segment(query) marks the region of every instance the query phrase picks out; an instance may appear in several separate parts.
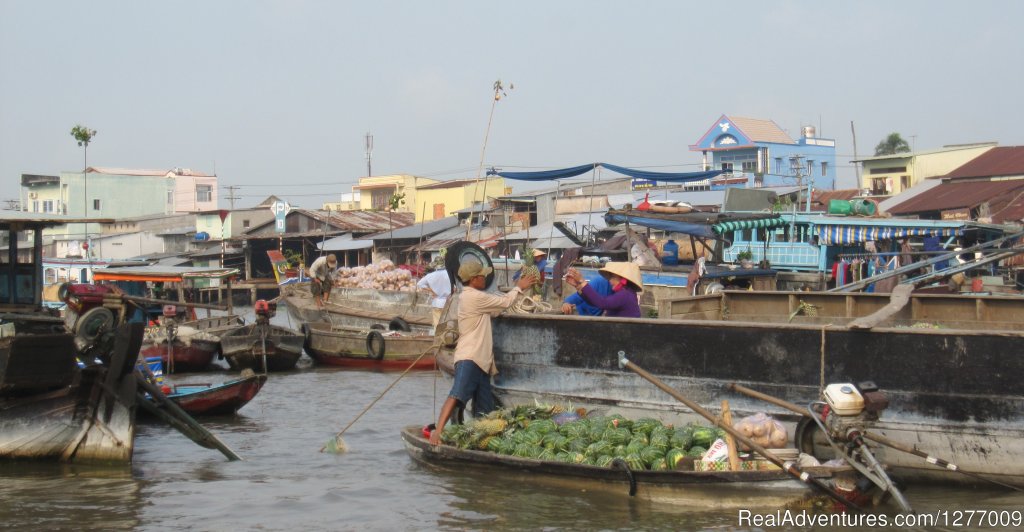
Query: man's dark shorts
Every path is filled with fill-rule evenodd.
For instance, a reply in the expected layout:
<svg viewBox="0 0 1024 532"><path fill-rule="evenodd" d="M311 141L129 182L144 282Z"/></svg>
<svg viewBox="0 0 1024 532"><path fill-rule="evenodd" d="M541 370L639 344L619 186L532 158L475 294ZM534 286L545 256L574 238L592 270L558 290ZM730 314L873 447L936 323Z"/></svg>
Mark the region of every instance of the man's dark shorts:
<svg viewBox="0 0 1024 532"><path fill-rule="evenodd" d="M313 278L311 282L311 292L314 297L319 297L324 294L329 295L331 291L333 284L330 280L322 280Z"/></svg>
<svg viewBox="0 0 1024 532"><path fill-rule="evenodd" d="M495 404L489 375L474 362L470 360L462 360L455 363L455 374L453 386L449 396L455 398L464 408L471 398L473 402L472 412L474 416L483 416L495 410Z"/></svg>

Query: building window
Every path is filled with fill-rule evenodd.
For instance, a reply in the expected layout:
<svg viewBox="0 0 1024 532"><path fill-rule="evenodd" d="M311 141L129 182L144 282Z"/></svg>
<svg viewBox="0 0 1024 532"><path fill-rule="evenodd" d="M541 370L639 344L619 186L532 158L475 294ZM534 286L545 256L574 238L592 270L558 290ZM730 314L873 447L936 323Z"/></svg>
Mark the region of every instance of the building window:
<svg viewBox="0 0 1024 532"><path fill-rule="evenodd" d="M172 189L168 189L167 191L167 195L166 202L167 200L167 205L172 206L174 202L174 190Z"/></svg>
<svg viewBox="0 0 1024 532"><path fill-rule="evenodd" d="M100 199L94 199L93 204L93 209L96 210L100 210L100 208L101 204Z"/></svg>
<svg viewBox="0 0 1024 532"><path fill-rule="evenodd" d="M724 174L731 175L733 170L733 163L729 162L725 162L721 163L721 169Z"/></svg>
<svg viewBox="0 0 1024 532"><path fill-rule="evenodd" d="M783 162L781 157L775 157L774 159L775 163L774 172L778 174L784 173L783 172L784 168L783 166Z"/></svg>
<svg viewBox="0 0 1024 532"><path fill-rule="evenodd" d="M196 202L208 202L212 201L212 186L208 185L196 185Z"/></svg>
<svg viewBox="0 0 1024 532"><path fill-rule="evenodd" d="M828 163L826 162L821 162L821 175L826 177L827 173Z"/></svg>
<svg viewBox="0 0 1024 532"><path fill-rule="evenodd" d="M50 213L54 212L54 204L53 200L44 200L42 203L42 212L46 213Z"/></svg>
<svg viewBox="0 0 1024 532"><path fill-rule="evenodd" d="M756 172L756 161L746 161L742 162L742 172L748 173L752 173Z"/></svg>
<svg viewBox="0 0 1024 532"><path fill-rule="evenodd" d="M243 228L249 228L250 226L250 220L246 219L244 219L242 224L243 226Z"/></svg>
<svg viewBox="0 0 1024 532"><path fill-rule="evenodd" d="M32 212L39 212L39 203L41 203L37 200L32 202L33 204L33 208Z"/></svg>
<svg viewBox="0 0 1024 532"><path fill-rule="evenodd" d="M911 188L911 177L907 175L905 175L900 177L901 191L904 190Z"/></svg>
<svg viewBox="0 0 1024 532"><path fill-rule="evenodd" d="M396 189L375 189L371 191L371 209L378 210L387 210L390 205L390 200Z"/></svg>

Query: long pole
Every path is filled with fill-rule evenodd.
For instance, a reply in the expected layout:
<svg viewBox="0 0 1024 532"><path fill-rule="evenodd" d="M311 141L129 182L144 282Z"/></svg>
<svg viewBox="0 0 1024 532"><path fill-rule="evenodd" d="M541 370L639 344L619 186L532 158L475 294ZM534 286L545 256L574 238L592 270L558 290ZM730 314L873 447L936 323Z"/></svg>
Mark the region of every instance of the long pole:
<svg viewBox="0 0 1024 532"><path fill-rule="evenodd" d="M466 238L468 242L471 238L471 231L473 215L473 204L476 200L479 183L483 169L487 144L488 144L489 134L493 120L494 111L497 103L500 99L499 95L502 89L499 81L495 83L495 90L489 115L488 122L485 132L485 136L481 152L480 162L478 166L478 169L474 186L473 202L471 202L471 208ZM485 191L486 189L486 179L485 181Z"/></svg>
<svg viewBox="0 0 1024 532"><path fill-rule="evenodd" d="M725 423L695 402L691 401L656 377L633 363L626 358L625 352L619 351L619 367L631 370L688 407L692 410L720 428L737 440L799 480L818 489L834 500L845 506L860 512L861 508L841 495L818 479L801 470L795 462L782 460L765 448L745 436L731 426Z"/></svg>

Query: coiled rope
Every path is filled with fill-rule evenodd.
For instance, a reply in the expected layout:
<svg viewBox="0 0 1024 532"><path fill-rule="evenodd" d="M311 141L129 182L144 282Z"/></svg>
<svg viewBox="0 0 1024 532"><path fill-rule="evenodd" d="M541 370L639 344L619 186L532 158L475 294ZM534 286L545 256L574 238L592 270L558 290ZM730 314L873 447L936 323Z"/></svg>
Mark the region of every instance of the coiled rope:
<svg viewBox="0 0 1024 532"><path fill-rule="evenodd" d="M543 314L553 312L553 306L545 301L539 301L523 294L508 308L507 312L511 314Z"/></svg>

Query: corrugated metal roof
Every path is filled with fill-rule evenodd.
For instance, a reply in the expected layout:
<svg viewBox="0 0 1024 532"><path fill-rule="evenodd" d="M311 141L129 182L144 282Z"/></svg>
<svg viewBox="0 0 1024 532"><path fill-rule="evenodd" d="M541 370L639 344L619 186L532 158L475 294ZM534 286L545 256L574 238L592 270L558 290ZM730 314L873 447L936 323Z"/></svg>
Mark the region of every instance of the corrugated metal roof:
<svg viewBox="0 0 1024 532"><path fill-rule="evenodd" d="M994 147L949 173L943 178L955 179L985 177L1020 176L1024 176L1024 146L1006 146L1004 147Z"/></svg>
<svg viewBox="0 0 1024 532"><path fill-rule="evenodd" d="M368 240L406 239L423 237L427 238L458 225L458 221L457 217L452 216L430 221L421 223L417 223L392 230L387 230L361 237Z"/></svg>
<svg viewBox="0 0 1024 532"><path fill-rule="evenodd" d="M992 223L1002 223L1008 221L1017 221L1024 217L1024 178L1014 180L986 181L945 182L894 206L889 208L888 212L898 215L905 215L964 208L974 209L984 203L989 204Z"/></svg>
<svg viewBox="0 0 1024 532"><path fill-rule="evenodd" d="M322 223L326 223L340 230L364 233L374 233L394 228L399 228L411 225L414 221L415 217L414 213L404 212L368 211L364 210L356 211L328 211L318 211L303 209L293 209L292 212L300 212Z"/></svg>
<svg viewBox="0 0 1024 532"><path fill-rule="evenodd" d="M860 195L861 191L858 189L847 189L845 190L814 190L812 194L811 210L816 211L827 211L831 200L842 200L846 201L851 200Z"/></svg>
<svg viewBox="0 0 1024 532"><path fill-rule="evenodd" d="M439 189L460 187L476 183L476 179L462 179L458 180L446 181L424 185L418 186L418 190L424 190Z"/></svg>
<svg viewBox="0 0 1024 532"><path fill-rule="evenodd" d="M726 116L746 137L755 142L764 142L784 144L796 144L774 121L742 117Z"/></svg>

